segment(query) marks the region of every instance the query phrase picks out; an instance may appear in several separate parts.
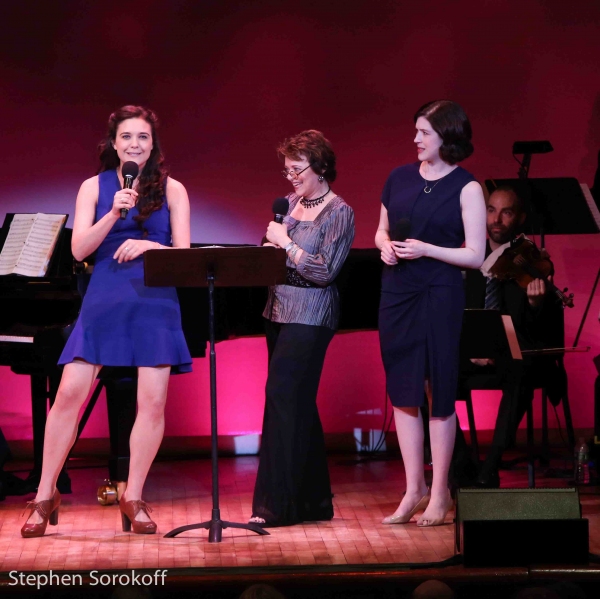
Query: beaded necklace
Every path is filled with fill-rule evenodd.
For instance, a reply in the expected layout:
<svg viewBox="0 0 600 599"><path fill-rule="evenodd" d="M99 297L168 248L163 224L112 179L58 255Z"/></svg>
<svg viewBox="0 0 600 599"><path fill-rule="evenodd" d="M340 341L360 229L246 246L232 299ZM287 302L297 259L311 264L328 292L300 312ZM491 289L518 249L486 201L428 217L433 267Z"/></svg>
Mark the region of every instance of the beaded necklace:
<svg viewBox="0 0 600 599"><path fill-rule="evenodd" d="M302 198L299 200L301 205L306 208L312 208L322 203L330 191L329 185L328 190L321 196L317 198L312 199L308 199Z"/></svg>

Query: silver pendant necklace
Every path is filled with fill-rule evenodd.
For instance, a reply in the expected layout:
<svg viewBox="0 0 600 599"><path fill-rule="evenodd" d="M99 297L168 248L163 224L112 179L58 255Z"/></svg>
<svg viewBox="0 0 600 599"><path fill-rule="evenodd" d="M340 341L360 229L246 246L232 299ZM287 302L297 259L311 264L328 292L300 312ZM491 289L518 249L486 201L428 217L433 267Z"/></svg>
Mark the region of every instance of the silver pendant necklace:
<svg viewBox="0 0 600 599"><path fill-rule="evenodd" d="M450 174L450 173L454 171L454 169L451 170L451 171L437 180L433 181L429 181L423 177L425 181L425 186L423 190L426 194L427 194L431 193L436 186L440 182Z"/></svg>
<svg viewBox="0 0 600 599"><path fill-rule="evenodd" d="M443 177L439 179L432 185L430 184L434 182L430 182L426 180L425 179L426 184L423 191L428 194L432 192L432 191L435 187L444 177Z"/></svg>

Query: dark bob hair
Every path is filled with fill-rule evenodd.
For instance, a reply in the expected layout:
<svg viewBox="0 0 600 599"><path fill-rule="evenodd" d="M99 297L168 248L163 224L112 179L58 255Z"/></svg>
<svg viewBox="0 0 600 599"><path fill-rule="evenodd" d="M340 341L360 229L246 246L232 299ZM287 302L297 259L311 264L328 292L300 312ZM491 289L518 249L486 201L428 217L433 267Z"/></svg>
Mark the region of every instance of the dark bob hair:
<svg viewBox="0 0 600 599"><path fill-rule="evenodd" d="M451 100L435 100L424 105L415 113L414 122L420 117L427 119L433 128L443 140L439 153L442 160L447 163L453 165L469 157L475 151L471 142L472 132L470 121L461 106Z"/></svg>
<svg viewBox="0 0 600 599"><path fill-rule="evenodd" d="M145 120L151 127L153 149L148 160L139 176L139 181L137 189L139 196L137 206L140 214L133 219L141 224L155 211L160 209L164 201L166 183L168 175L168 171L164 163L164 159L157 133L158 123L158 116L151 110L142 106L126 105L113 112L109 118L106 137L100 142L98 147L100 160L100 166L98 173L116 168L121 164L114 146L119 125L127 119L138 118Z"/></svg>
<svg viewBox="0 0 600 599"><path fill-rule="evenodd" d="M318 175L322 176L330 183L334 182L337 176L336 165L336 158L330 143L319 130L306 130L282 142L277 149L278 154L284 159L301 160L304 156L311 165L312 170Z"/></svg>

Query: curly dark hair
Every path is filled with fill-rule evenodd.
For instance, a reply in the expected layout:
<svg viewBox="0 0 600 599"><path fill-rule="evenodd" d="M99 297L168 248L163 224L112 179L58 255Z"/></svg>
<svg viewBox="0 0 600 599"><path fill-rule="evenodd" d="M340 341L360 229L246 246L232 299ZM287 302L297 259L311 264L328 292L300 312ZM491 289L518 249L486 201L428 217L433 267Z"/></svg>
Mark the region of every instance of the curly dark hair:
<svg viewBox="0 0 600 599"><path fill-rule="evenodd" d="M164 164L164 157L157 134L158 118L155 112L142 106L127 105L120 108L111 114L108 121L108 129L106 137L98 144L99 156L101 164L98 173L109 170L116 169L120 163L117 153L113 146L115 142L117 130L120 123L130 118L141 118L151 125L151 130L153 147L149 158L139 176L137 191L139 195L137 205L139 214L133 218L141 224L155 211L160 209L164 201L166 181L168 176L168 171Z"/></svg>
<svg viewBox="0 0 600 599"><path fill-rule="evenodd" d="M442 138L443 143L439 150L440 157L444 162L453 165L469 157L473 153L474 148L471 142L472 132L470 121L461 106L451 100L437 100L428 103L419 108L414 117L414 123L420 117L426 118L436 132Z"/></svg>
<svg viewBox="0 0 600 599"><path fill-rule="evenodd" d="M317 175L322 176L330 183L334 182L337 176L336 165L336 158L329 140L325 138L322 132L315 130L307 130L287 139L278 146L277 152L283 159L287 158L295 160L301 160L304 156L311 165L311 168Z"/></svg>

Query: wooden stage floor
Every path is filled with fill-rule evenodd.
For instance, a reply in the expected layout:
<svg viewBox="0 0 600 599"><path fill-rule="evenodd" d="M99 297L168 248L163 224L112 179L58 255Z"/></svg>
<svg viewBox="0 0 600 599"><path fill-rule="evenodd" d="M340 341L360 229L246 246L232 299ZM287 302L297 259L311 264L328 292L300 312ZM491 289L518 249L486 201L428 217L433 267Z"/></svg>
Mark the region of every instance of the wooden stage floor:
<svg viewBox="0 0 600 599"><path fill-rule="evenodd" d="M277 572L285 573L286 580L305 572L313 578L337 572L339 576L369 577L369 573L397 575L401 571L409 571L407 564L430 564L432 571L443 572L436 563L452 557L454 553L453 511L449 513L444 526L421 529L414 522L404 525L382 525L381 519L394 511L404 488L403 466L399 459L355 461L351 456L329 456L336 516L329 522L318 522L270 530L270 536L260 536L244 530L226 529L221 543L208 543L206 530L191 531L172 539L163 538L164 533L176 527L210 519L212 504L209 459L158 462L153 465L147 484L146 498L153 508L152 517L158 524L158 534L145 536L121 532L118 506L99 506L96 497L97 488L108 473L98 462L90 467L78 460L70 470L74 493L63 496L58 527L49 527L45 538L24 539L19 535L25 501L31 497L9 497L0 504L0 583L6 584L8 572L39 571L145 570L168 569L171 582L214 577L241 576L240 580L277 580ZM220 459L220 484L221 516L224 520L246 522L251 514L251 499L257 465L256 456ZM597 487L580 490L584 516L590 523L590 552L600 555L600 498ZM459 565L444 569L445 576L497 580L500 573L480 570L471 574ZM526 487L526 469L501 472L503 487ZM565 481L544 478L538 470L538 487L566 486ZM526 569L513 569L504 573L510 578L522 578ZM589 575L600 581L600 570L589 567ZM415 579L428 577L426 570L416 570Z"/></svg>

